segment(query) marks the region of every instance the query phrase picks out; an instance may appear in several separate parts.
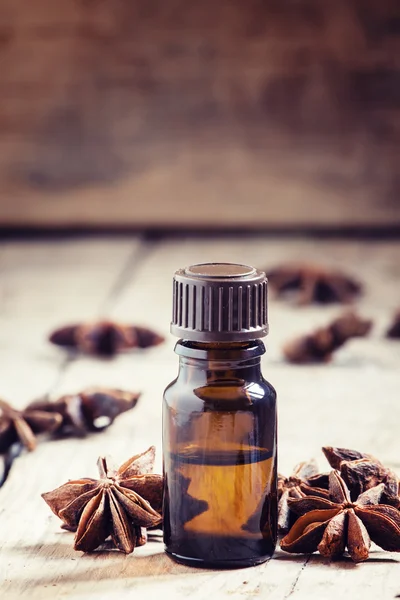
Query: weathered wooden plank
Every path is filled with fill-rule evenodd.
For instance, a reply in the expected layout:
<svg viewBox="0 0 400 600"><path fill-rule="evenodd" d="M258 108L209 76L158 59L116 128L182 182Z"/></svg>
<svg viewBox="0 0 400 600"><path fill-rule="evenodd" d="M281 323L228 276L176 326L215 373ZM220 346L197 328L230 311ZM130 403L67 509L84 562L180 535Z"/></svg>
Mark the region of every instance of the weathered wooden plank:
<svg viewBox="0 0 400 600"><path fill-rule="evenodd" d="M375 551L369 564L354 567L350 562L327 564L317 555L308 561L306 557L294 557L278 552L273 560L256 568L227 572L191 569L175 564L163 554L161 541L152 541L127 558L115 553L97 553L83 557L71 549L72 535L62 531L39 495L70 478L82 475L96 476L95 463L98 454L112 454L119 461L153 443L158 447L157 468L161 468L160 443L162 390L177 371L177 357L172 353L173 339L166 344L142 353L132 353L107 362L86 358L72 363L55 389L57 394L94 383L139 389L144 391L136 409L120 417L107 432L77 441L67 440L41 445L35 454L20 457L0 494L0 553L0 567L5 597L31 596L32 600L54 598L128 597L134 593L149 598L169 594L178 600L189 596L197 600L212 596L224 598L265 597L280 600L287 598L337 598L340 594L357 598L372 598L379 594L392 598L397 592L399 564L396 555ZM106 310L111 316L153 326L167 334L170 315L171 272L185 264L210 260L231 260L267 266L286 259L318 257L324 263L344 266L367 283L366 295L360 302L360 310L378 322L371 339L354 341L338 352L333 364L322 367L292 367L282 362L280 344L290 336L324 322L338 312L338 308L295 308L270 299L271 335L267 343L270 349L264 362L264 374L278 389L280 401L280 468L287 473L299 459L318 455L321 444L348 445L376 453L391 466L400 469L397 429L400 413L397 397L400 352L398 344L382 339L382 332L396 303L399 291L398 244L256 238L252 237L159 242L159 247L144 255L132 276L127 275L123 287Z"/></svg>
<svg viewBox="0 0 400 600"><path fill-rule="evenodd" d="M3 243L0 247L0 358L2 369L0 396L18 407L23 407L30 401L49 392L70 360L65 354L58 351L47 342L47 337L52 328L69 320L73 321L97 317L102 303L112 296L120 274L125 272L125 263L133 263L135 249L139 251L141 241L137 238L114 240L84 240L77 238L71 240L14 242ZM2 465L0 476L0 486L11 461L11 454Z"/></svg>
<svg viewBox="0 0 400 600"><path fill-rule="evenodd" d="M399 141L399 72L398 3L394 0L381 1L339 0L333 4L317 0L283 1L267 0L203 2L175 0L147 2L140 0L115 0L107 2L58 2L56 10L52 0L2 0L0 8L0 133L0 220L2 224L46 225L238 227L346 225L370 226L399 224L397 152Z"/></svg>
<svg viewBox="0 0 400 600"><path fill-rule="evenodd" d="M49 241L9 242L3 244L0 256L0 352L2 371L1 396L7 398L16 406L22 406L35 397L45 393L55 382L67 356L47 343L47 336L53 328L63 323L96 318L127 262L132 259L134 250L139 250L140 241L136 238L109 239L105 238L88 240L76 238Z"/></svg>

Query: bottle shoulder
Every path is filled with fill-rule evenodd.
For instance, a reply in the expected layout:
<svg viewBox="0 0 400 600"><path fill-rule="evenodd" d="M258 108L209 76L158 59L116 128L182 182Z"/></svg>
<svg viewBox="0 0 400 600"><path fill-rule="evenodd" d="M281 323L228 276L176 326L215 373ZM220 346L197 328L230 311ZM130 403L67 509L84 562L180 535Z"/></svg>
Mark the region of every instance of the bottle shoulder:
<svg viewBox="0 0 400 600"><path fill-rule="evenodd" d="M182 381L177 378L166 387L164 394L164 403L171 408L198 411L202 411L206 409L225 410L247 410L262 403L275 404L277 395L275 389L270 382L263 378L259 378L254 381L235 380L229 381L219 380L203 382L199 385L189 381Z"/></svg>

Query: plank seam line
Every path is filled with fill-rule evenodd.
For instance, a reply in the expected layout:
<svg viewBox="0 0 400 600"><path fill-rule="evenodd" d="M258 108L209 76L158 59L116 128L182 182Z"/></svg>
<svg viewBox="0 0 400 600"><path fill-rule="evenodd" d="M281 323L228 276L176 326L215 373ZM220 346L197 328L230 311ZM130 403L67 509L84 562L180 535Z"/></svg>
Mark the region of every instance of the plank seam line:
<svg viewBox="0 0 400 600"><path fill-rule="evenodd" d="M154 248L156 243L149 241L143 234L139 238L139 245L135 245L101 304L98 309L99 316L110 310L112 305L121 293L126 285L131 282L137 267L142 261ZM44 399L50 399L53 392L57 387L65 376L71 365L79 360L80 356L67 355L60 364L56 372L52 382L50 382L42 397ZM0 481L0 488L4 485L12 469L22 450L21 445L16 445L15 448L10 450L8 462L5 467L2 481Z"/></svg>
<svg viewBox="0 0 400 600"><path fill-rule="evenodd" d="M310 560L312 555L308 555L297 575L287 595L284 596L284 600L286 600L293 595L297 586L299 580L304 570L307 566Z"/></svg>
<svg viewBox="0 0 400 600"><path fill-rule="evenodd" d="M109 311L115 301L121 294L126 285L131 282L138 266L142 261L154 248L154 242L148 241L142 234L139 238L139 246L135 245L121 269L110 289L98 309L99 317ZM77 355L71 355L67 356L61 365L53 384L49 388L47 395L49 398L52 392L60 383L67 372L71 365L80 360L79 354Z"/></svg>
<svg viewBox="0 0 400 600"><path fill-rule="evenodd" d="M139 235L139 245L135 245L118 275L117 276L114 283L106 297L99 307L99 315L101 315L108 312L111 308L116 299L120 296L126 286L131 283L139 265L154 249L157 243L151 240L147 239L145 235Z"/></svg>
<svg viewBox="0 0 400 600"><path fill-rule="evenodd" d="M122 292L126 284L135 272L138 265L142 260L150 251L151 244L142 236L139 237L139 245L134 247L116 277L110 289L105 296L104 300L100 304L97 311L100 316L110 310L112 304ZM80 360L80 355L67 355L61 364L53 383L49 387L46 396L49 400L54 389L56 389L62 379L72 364Z"/></svg>

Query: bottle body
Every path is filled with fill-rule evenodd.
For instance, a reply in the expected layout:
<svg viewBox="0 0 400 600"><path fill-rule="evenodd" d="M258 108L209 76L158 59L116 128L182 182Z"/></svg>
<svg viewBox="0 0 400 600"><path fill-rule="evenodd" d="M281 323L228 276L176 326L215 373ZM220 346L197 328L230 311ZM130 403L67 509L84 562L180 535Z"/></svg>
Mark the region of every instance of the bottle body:
<svg viewBox="0 0 400 600"><path fill-rule="evenodd" d="M274 388L261 376L260 357L265 350L261 341L232 344L200 344L181 340L175 349L180 356L179 376L165 390L163 406L163 443L165 488L163 513L165 550L178 561L190 564L219 567L249 566L262 562L273 554L277 535L276 410L276 394Z"/></svg>

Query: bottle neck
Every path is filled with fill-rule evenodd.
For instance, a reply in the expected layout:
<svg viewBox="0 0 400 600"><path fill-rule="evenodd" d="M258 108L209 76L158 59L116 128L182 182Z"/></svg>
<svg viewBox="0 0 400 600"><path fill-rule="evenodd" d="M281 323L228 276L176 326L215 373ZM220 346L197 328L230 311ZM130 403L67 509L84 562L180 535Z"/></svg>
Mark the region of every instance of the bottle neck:
<svg viewBox="0 0 400 600"><path fill-rule="evenodd" d="M259 340L247 342L223 343L207 343L179 340L175 347L175 351L180 357L178 380L183 381L197 382L203 384L218 381L262 381L261 364L261 357L265 352L265 345Z"/></svg>

